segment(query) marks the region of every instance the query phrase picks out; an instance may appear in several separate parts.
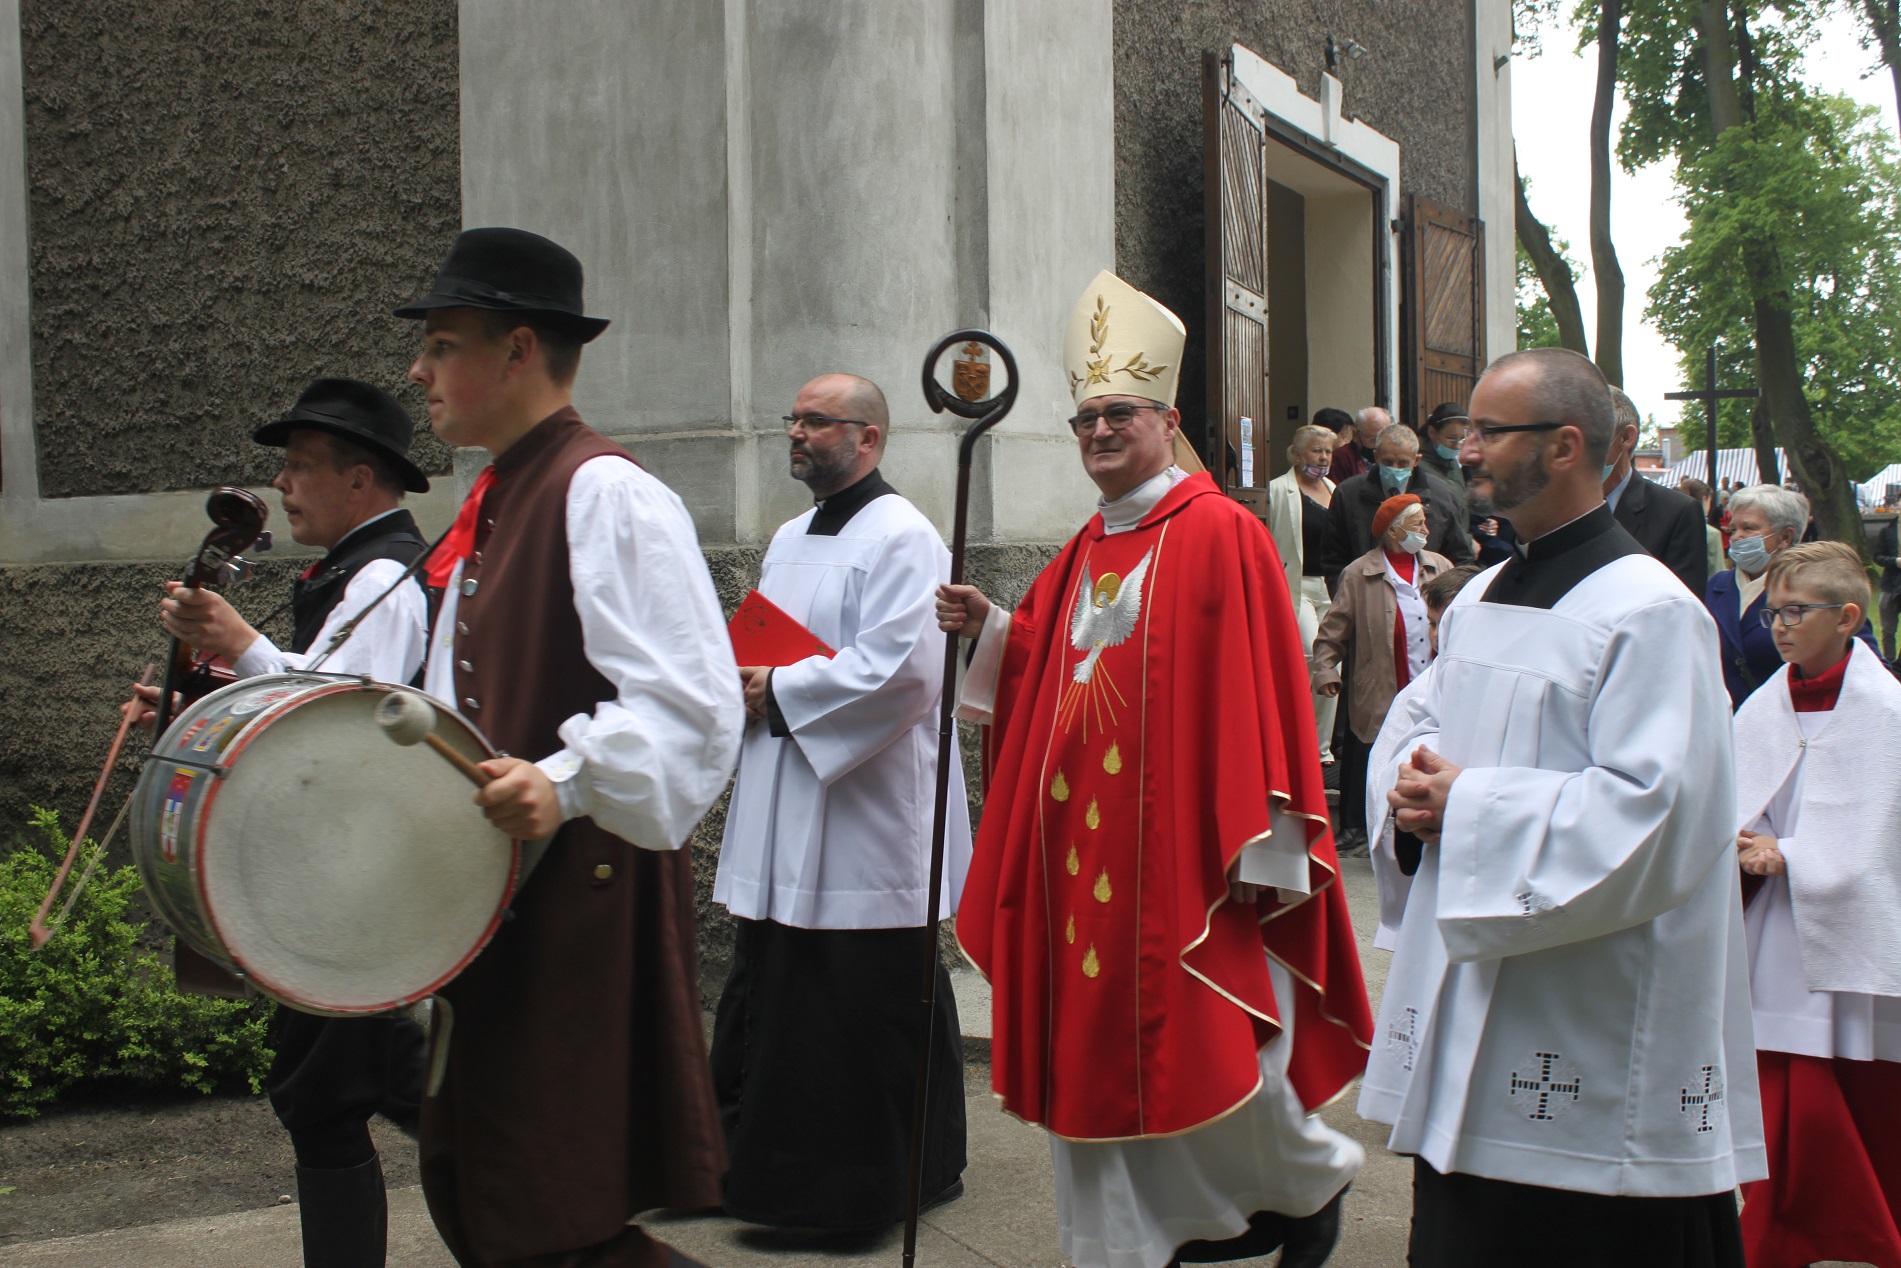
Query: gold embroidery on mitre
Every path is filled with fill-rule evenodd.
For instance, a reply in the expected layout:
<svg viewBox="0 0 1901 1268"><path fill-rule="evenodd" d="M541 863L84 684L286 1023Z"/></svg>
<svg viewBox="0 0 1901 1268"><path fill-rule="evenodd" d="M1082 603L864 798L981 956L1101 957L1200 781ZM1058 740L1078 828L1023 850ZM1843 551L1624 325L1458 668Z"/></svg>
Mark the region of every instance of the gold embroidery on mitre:
<svg viewBox="0 0 1901 1268"><path fill-rule="evenodd" d="M1097 802L1093 797L1086 812L1085 821L1088 828L1092 830L1099 828L1101 818Z"/></svg>
<svg viewBox="0 0 1901 1268"><path fill-rule="evenodd" d="M1094 886L1093 895L1098 902L1106 904L1112 899L1112 888L1105 868L1100 874Z"/></svg>
<svg viewBox="0 0 1901 1268"><path fill-rule="evenodd" d="M1080 861L1075 845L1071 845L1065 865L1068 872L1072 877L1080 873Z"/></svg>
<svg viewBox="0 0 1901 1268"><path fill-rule="evenodd" d="M1083 974L1088 978L1093 979L1099 976L1101 967L1093 942L1087 950L1081 966Z"/></svg>
<svg viewBox="0 0 1901 1268"><path fill-rule="evenodd" d="M1066 930L1066 941L1072 945L1076 937L1076 922L1073 913L1068 920Z"/></svg>
<svg viewBox="0 0 1901 1268"><path fill-rule="evenodd" d="M1124 768L1118 745L1112 743L1103 760L1103 769L1110 775L1118 774Z"/></svg>
<svg viewBox="0 0 1901 1268"><path fill-rule="evenodd" d="M1050 786L1050 794L1055 801L1066 802L1070 794L1070 790L1063 772L1059 768Z"/></svg>

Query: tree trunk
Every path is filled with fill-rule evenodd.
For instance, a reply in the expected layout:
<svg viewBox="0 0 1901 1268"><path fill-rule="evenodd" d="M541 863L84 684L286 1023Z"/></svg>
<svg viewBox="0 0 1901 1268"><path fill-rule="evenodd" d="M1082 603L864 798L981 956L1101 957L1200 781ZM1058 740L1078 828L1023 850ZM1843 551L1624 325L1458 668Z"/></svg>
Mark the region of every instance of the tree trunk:
<svg viewBox="0 0 1901 1268"><path fill-rule="evenodd" d="M1781 477L1770 411L1765 400L1759 397L1751 409L1750 422L1751 437L1758 468L1758 482L1768 484L1780 484Z"/></svg>
<svg viewBox="0 0 1901 1268"><path fill-rule="evenodd" d="M1870 27L1875 35L1882 60L1889 70L1896 97L1897 111L1901 113L1901 0L1863 0L1863 8Z"/></svg>
<svg viewBox="0 0 1901 1268"><path fill-rule="evenodd" d="M1561 346L1587 356L1588 348L1573 276L1568 265L1553 246L1548 230L1529 209L1525 185L1515 167L1515 227L1518 240L1524 245L1545 290L1559 333Z"/></svg>
<svg viewBox="0 0 1901 1268"><path fill-rule="evenodd" d="M1595 97L1590 132L1590 248L1597 295L1597 365L1611 384L1623 387L1622 332L1625 298L1625 280L1611 235L1610 218L1612 171L1610 149L1610 131L1615 101L1623 0L1601 0L1597 41L1598 59Z"/></svg>
<svg viewBox="0 0 1901 1268"><path fill-rule="evenodd" d="M1752 293L1758 387L1785 459L1809 498L1821 536L1847 543L1871 564L1854 487L1839 456L1817 431L1803 389L1802 364L1794 341L1791 296L1779 286L1773 242L1744 247L1741 262ZM1734 58L1725 0L1700 0L1698 21L1710 107L1713 139L1745 121L1734 75Z"/></svg>

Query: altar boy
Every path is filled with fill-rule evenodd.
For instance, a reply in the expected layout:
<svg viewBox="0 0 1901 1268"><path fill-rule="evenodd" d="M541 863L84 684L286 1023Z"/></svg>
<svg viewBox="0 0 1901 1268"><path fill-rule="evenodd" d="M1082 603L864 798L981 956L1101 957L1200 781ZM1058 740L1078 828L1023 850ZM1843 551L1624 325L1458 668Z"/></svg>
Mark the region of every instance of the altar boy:
<svg viewBox="0 0 1901 1268"><path fill-rule="evenodd" d="M1745 701L1735 718L1740 864L1757 888L1745 913L1753 1009L1770 1175L1746 1188L1742 1227L1751 1268L1793 1268L1826 1259L1901 1265L1901 1237L1893 1201L1901 1192L1901 1053L1901 858L1894 847L1901 824L1901 687L1856 633L1864 618L1870 586L1855 551L1838 541L1790 546L1768 568L1764 613L1786 665Z"/></svg>

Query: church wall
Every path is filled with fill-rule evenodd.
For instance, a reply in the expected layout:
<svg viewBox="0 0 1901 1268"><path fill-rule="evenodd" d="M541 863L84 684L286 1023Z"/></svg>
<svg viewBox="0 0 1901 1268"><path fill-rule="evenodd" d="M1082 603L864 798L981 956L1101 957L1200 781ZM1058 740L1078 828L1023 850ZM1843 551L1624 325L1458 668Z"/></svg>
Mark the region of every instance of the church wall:
<svg viewBox="0 0 1901 1268"><path fill-rule="evenodd" d="M157 5L141 0L18 0L31 248L32 366L40 493L61 498L266 480L274 466L248 439L252 426L284 408L309 378L337 372L398 386L413 344L410 330L381 316L417 284L418 262L438 256L459 226L455 7L452 0L330 0L263 6L236 0ZM423 462L441 470L448 455L430 441Z"/></svg>
<svg viewBox="0 0 1901 1268"><path fill-rule="evenodd" d="M1179 403L1185 417L1200 418L1205 410L1205 347L1199 328L1204 319L1201 52L1240 43L1295 79L1302 94L1317 98L1327 35L1343 45L1350 38L1366 50L1364 58L1339 57L1346 116L1360 119L1401 146L1403 192L1413 192L1477 213L1479 176L1475 160L1474 0L1442 0L1429 4L1394 4L1381 0L1346 0L1318 9L1307 0L1209 0L1197 3L1114 0L1117 270L1183 316L1190 330ZM1509 219L1495 230L1510 235Z"/></svg>

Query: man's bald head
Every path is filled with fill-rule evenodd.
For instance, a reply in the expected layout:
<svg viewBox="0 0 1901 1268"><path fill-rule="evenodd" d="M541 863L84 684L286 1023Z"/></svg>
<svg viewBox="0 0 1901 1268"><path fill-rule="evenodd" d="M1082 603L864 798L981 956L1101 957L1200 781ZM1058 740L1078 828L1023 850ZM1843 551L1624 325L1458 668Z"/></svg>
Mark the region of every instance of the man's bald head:
<svg viewBox="0 0 1901 1268"><path fill-rule="evenodd" d="M1541 420L1577 428L1583 437L1586 455L1594 462L1603 464L1609 452L1617 423L1611 388L1597 366L1587 358L1567 349L1548 347L1513 351L1494 360L1482 376L1487 379L1511 380L1525 390L1524 398Z"/></svg>
<svg viewBox="0 0 1901 1268"><path fill-rule="evenodd" d="M835 416L859 420L876 428L876 449L882 453L890 428L888 403L883 392L873 381L860 376L841 372L820 375L809 382L804 391L817 391L834 402Z"/></svg>

